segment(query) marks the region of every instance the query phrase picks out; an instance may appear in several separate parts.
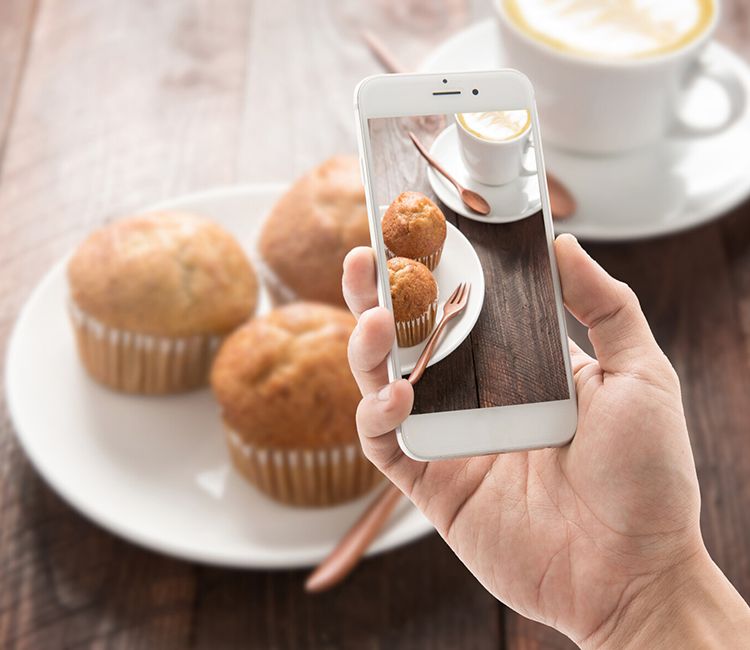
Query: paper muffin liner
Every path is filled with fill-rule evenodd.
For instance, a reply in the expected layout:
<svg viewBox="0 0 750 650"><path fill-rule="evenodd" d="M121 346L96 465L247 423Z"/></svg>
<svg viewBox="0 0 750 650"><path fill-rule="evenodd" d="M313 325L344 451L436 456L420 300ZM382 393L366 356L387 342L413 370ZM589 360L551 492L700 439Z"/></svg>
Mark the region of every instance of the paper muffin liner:
<svg viewBox="0 0 750 650"><path fill-rule="evenodd" d="M70 300L69 311L76 337L79 355L84 366L92 377L104 385L122 392L154 395L181 392L201 387L207 384L211 364L223 337L212 335L199 335L187 337L171 337L150 335L109 327L84 312Z"/></svg>
<svg viewBox="0 0 750 650"><path fill-rule="evenodd" d="M397 340L399 347L410 347L416 345L426 339L431 333L435 323L437 308L437 300L435 300L421 316L407 321L396 321L396 330Z"/></svg>
<svg viewBox="0 0 750 650"><path fill-rule="evenodd" d="M383 475L367 460L358 444L343 445L324 449L301 448L287 449L258 447L245 442L237 432L227 428L227 443L234 466L248 481L264 493L277 501L290 505L308 507L330 506L357 498L369 491L382 480Z"/></svg>
<svg viewBox="0 0 750 650"><path fill-rule="evenodd" d="M388 259L395 257L405 257L409 259L413 259L425 265L432 272L438 265L440 261L444 247L442 246L430 255L419 257L412 257L404 255L397 255L386 247L386 254Z"/></svg>

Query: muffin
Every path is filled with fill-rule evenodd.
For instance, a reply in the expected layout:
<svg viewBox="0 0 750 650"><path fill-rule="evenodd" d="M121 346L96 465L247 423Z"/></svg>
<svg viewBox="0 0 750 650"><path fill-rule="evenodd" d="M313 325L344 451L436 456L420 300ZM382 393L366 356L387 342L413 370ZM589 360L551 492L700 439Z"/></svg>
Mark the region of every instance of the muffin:
<svg viewBox="0 0 750 650"><path fill-rule="evenodd" d="M67 269L70 294L69 306L81 361L91 376L108 387L128 393L151 394L175 393L200 387L207 383L211 362L222 338L249 317L255 311L258 289L256 275L241 247L233 237L213 222L195 215L177 212L158 212L131 217L98 230L89 236L72 256Z"/></svg>
<svg viewBox="0 0 750 650"><path fill-rule="evenodd" d="M416 260L424 264L430 270L434 270L439 263L447 233L446 220L439 207L426 196L418 192L408 191L400 194L389 206L382 219L382 234L389 257L404 257Z"/></svg>
<svg viewBox="0 0 750 650"><path fill-rule="evenodd" d="M346 252L357 246L370 244L369 230L364 191L361 183L358 159L353 156L335 156L303 176L281 197L267 218L259 238L259 251L264 264L262 271L278 303L296 299L324 302L344 306L341 287L342 265Z"/></svg>
<svg viewBox="0 0 750 650"><path fill-rule="evenodd" d="M274 499L296 506L325 506L352 499L368 491L381 479L380 473L362 454L356 433L355 416L360 394L347 362L347 343L356 321L346 310L319 303L297 302L278 308L238 329L222 344L211 373L212 387L222 410L230 454L236 468L249 482Z"/></svg>
<svg viewBox="0 0 750 650"><path fill-rule="evenodd" d="M396 328L397 340L399 347L409 347L419 343L428 337L434 327L437 307L438 287L433 275L425 265L412 259L400 257L393 257L387 262L392 303Z"/></svg>

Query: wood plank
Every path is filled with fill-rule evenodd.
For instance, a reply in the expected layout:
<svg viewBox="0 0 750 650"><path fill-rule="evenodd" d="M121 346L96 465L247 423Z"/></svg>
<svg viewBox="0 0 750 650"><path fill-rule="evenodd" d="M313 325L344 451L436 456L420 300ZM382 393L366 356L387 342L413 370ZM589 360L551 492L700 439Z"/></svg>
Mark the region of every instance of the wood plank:
<svg viewBox="0 0 750 650"><path fill-rule="evenodd" d="M154 200L209 185L236 181L236 145L242 112L249 5L242 1L223 3L221 12L208 0L175 3L128 2L44 3L38 12L37 25L8 138L0 185L0 265L0 356L4 351L9 329L24 297L47 267L95 225ZM0 648L106 647L178 647L188 644L196 584L192 566L150 553L119 540L83 519L49 491L28 463L15 440L3 402L0 435Z"/></svg>
<svg viewBox="0 0 750 650"><path fill-rule="evenodd" d="M197 0L193 3L51 3L40 8L25 81L17 105L17 116L9 134L0 189L0 265L9 271L0 278L0 328L7 329L32 283L55 259L74 246L94 225L163 198L208 186L236 181L236 148L243 108L243 89L249 8L240 0L218 12L208 0Z"/></svg>
<svg viewBox="0 0 750 650"><path fill-rule="evenodd" d="M750 7L745 0L722 0L720 21L717 31L717 38L747 59L750 58Z"/></svg>
<svg viewBox="0 0 750 650"><path fill-rule="evenodd" d="M186 643L189 635L195 584L190 566L140 549L107 533L87 522L60 500L35 476L22 475L22 482L17 484L24 492L12 508L3 503L2 555L0 559L0 645L4 648L44 649L48 648L89 647L94 643L113 647L124 640L147 647L178 647Z"/></svg>
<svg viewBox="0 0 750 650"><path fill-rule="evenodd" d="M428 539L364 562L346 583L329 593L309 597L302 591L305 572L247 572L239 574L210 569L200 570L201 597L195 623L195 648L317 649L322 648L365 648L389 650L393 648L420 648L481 650L499 648L500 617L494 600L470 574L440 538L433 535ZM477 616L476 612L495 611L496 616Z"/></svg>
<svg viewBox="0 0 750 650"><path fill-rule="evenodd" d="M480 403L482 407L489 407L567 399L570 395L564 363L543 215L539 212L520 220L504 224L486 224L464 218L460 218L460 228L475 248L482 264L486 283L485 300L479 319L471 334Z"/></svg>
<svg viewBox="0 0 750 650"><path fill-rule="evenodd" d="M8 131L12 118L35 20L36 0L6 0L0 4L0 68L3 72L0 76L0 170L2 167L2 160Z"/></svg>
<svg viewBox="0 0 750 650"><path fill-rule="evenodd" d="M505 650L571 650L577 648L576 644L561 633L547 626L530 620L506 608L503 620L503 626L505 634Z"/></svg>
<svg viewBox="0 0 750 650"><path fill-rule="evenodd" d="M296 176L332 154L356 150L353 110L353 92L356 84L366 76L384 71L361 40L360 31L365 27L380 36L407 68L415 67L422 55L470 20L471 14L466 0L408 0L404 2L373 3L344 0L334 3L277 0L256 3L254 7L246 83L247 99L239 165L241 177L256 180L285 180Z"/></svg>
<svg viewBox="0 0 750 650"><path fill-rule="evenodd" d="M721 229L723 244L727 254L733 291L736 303L736 316L744 342L743 350L746 363L750 366L750 202L747 202L731 212L721 223Z"/></svg>

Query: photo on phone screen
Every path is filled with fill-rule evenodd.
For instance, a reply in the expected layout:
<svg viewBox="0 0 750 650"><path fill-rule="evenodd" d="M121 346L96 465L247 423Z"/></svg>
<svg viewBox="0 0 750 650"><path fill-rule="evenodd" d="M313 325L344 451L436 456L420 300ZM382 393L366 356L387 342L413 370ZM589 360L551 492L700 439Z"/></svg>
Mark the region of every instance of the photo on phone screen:
<svg viewBox="0 0 750 650"><path fill-rule="evenodd" d="M407 377L442 316L445 302L463 282L470 286L466 305L448 324L432 354L431 363L415 387L414 414L566 400L571 397L563 346L567 344L556 303L553 274L534 152L535 144L530 111L524 107L502 106L497 111L372 118L367 119L370 144L370 183L385 245L402 373ZM454 185L425 161L414 140L449 174L463 186L478 193L489 205L489 214L483 216L465 204Z"/></svg>

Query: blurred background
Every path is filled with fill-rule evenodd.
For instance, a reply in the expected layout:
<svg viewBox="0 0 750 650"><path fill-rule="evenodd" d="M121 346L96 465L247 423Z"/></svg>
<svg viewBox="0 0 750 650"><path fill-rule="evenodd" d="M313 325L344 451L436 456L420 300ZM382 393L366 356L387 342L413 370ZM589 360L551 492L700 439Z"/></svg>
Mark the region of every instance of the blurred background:
<svg viewBox="0 0 750 650"><path fill-rule="evenodd" d="M0 12L0 350L4 355L10 330L23 301L47 269L98 224L171 196L222 185L290 180L333 154L356 151L351 91L360 78L383 70L361 39L361 29L374 31L409 70L450 35L493 13L489 0L326 1L274 0L128 0L2 0ZM480 586L436 534L365 562L347 582L328 594L309 596L302 589L306 571L247 571L218 569L174 560L123 542L76 513L46 486L20 451L4 403L0 407L0 647L7 648L564 648L572 645L559 634L509 612ZM743 596L750 599L750 303L750 203L745 203L711 224L662 239L588 247L610 272L633 285L660 342L679 372L703 495L702 525L710 552ZM717 39L750 62L750 10L745 0L725 0Z"/></svg>

